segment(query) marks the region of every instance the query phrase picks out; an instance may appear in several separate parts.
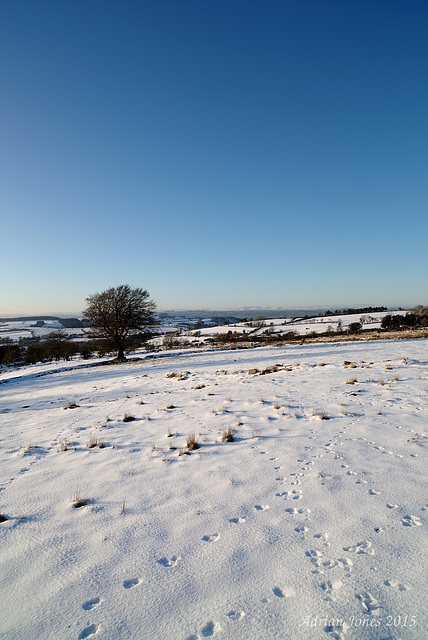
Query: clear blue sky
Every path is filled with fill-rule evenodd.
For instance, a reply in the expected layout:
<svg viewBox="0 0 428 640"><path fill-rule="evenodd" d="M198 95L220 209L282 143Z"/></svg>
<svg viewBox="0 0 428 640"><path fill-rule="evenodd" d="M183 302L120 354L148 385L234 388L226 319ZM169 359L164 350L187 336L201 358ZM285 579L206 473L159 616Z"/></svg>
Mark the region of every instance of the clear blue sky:
<svg viewBox="0 0 428 640"><path fill-rule="evenodd" d="M0 314L82 310L87 295L124 283L148 289L160 308L201 308L245 306L344 306L366 304L404 305L428 304L428 1L305 1L170 1L0 0L1 159L1 277Z"/></svg>

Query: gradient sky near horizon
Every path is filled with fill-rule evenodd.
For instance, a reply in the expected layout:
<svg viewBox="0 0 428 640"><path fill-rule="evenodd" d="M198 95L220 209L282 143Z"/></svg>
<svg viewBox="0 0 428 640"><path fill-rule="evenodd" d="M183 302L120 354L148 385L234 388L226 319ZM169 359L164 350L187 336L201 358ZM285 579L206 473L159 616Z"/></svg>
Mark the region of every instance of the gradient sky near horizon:
<svg viewBox="0 0 428 640"><path fill-rule="evenodd" d="M160 309L194 308L338 306L428 304L428 39L428 3L424 0L352 1L146 0L0 0L1 264L0 313L78 312L85 307L85 296L124 283L148 289Z"/></svg>

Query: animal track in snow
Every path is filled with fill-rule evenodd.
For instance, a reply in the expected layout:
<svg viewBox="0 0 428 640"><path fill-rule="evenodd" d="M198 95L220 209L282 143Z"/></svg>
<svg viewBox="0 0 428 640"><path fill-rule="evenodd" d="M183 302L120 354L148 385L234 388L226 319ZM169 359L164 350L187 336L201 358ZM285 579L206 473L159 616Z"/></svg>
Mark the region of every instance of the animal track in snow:
<svg viewBox="0 0 428 640"><path fill-rule="evenodd" d="M126 589L130 589L134 587L139 584L140 581L139 578L131 578L133 579L128 579L123 581L123 587Z"/></svg>
<svg viewBox="0 0 428 640"><path fill-rule="evenodd" d="M94 608L99 604L100 604L101 600L99 597L95 597L95 598L89 600L85 602L82 606L83 609L88 611L93 609Z"/></svg>
<svg viewBox="0 0 428 640"><path fill-rule="evenodd" d="M245 612L242 611L232 610L225 614L231 619L235 621L239 621L240 620L245 616Z"/></svg>
<svg viewBox="0 0 428 640"><path fill-rule="evenodd" d="M244 517L240 517L238 518L233 518L229 519L229 522L235 524L242 523L246 522L246 518Z"/></svg>
<svg viewBox="0 0 428 640"><path fill-rule="evenodd" d="M341 620L334 620L334 624L330 624L324 627L324 632L328 634L331 639L335 640L342 640L347 631L348 626L346 622Z"/></svg>
<svg viewBox="0 0 428 640"><path fill-rule="evenodd" d="M372 615L379 615L379 610L381 606L377 600L368 592L365 592L361 594L356 594L356 596L360 601L362 607L367 614Z"/></svg>
<svg viewBox="0 0 428 640"><path fill-rule="evenodd" d="M411 515L407 515L402 518L401 523L405 526L411 527L416 526L421 526L422 524L419 518L415 516Z"/></svg>
<svg viewBox="0 0 428 640"><path fill-rule="evenodd" d="M349 552L353 552L357 554L374 555L374 550L372 547L372 543L369 541L361 541L356 544L356 545L342 548L344 549L344 550Z"/></svg>
<svg viewBox="0 0 428 640"><path fill-rule="evenodd" d="M313 537L317 539L322 540L324 544L324 546L330 546L330 544L328 541L328 534L326 533L315 533Z"/></svg>
<svg viewBox="0 0 428 640"><path fill-rule="evenodd" d="M165 557L159 559L157 562L163 566L167 568L168 567L175 567L181 558L180 556L173 555L169 560Z"/></svg>
<svg viewBox="0 0 428 640"><path fill-rule="evenodd" d="M285 509L285 512L289 513L292 515L299 515L310 514L310 509L300 509L292 508L289 508Z"/></svg>
<svg viewBox="0 0 428 640"><path fill-rule="evenodd" d="M297 527L293 530L296 531L298 533L303 533L303 534L309 530L307 526L302 525Z"/></svg>
<svg viewBox="0 0 428 640"><path fill-rule="evenodd" d="M203 541L208 542L214 542L218 540L220 536L220 534L218 533L213 533L215 534L208 535L204 535L202 538Z"/></svg>
<svg viewBox="0 0 428 640"><path fill-rule="evenodd" d="M81 632L78 637L78 640L83 640L92 636L96 634L98 629L97 625L93 624L91 624L81 631Z"/></svg>
<svg viewBox="0 0 428 640"><path fill-rule="evenodd" d="M384 583L387 586L398 589L400 591L405 591L410 590L408 586L398 582L397 580L393 579L389 580L385 580Z"/></svg>
<svg viewBox="0 0 428 640"><path fill-rule="evenodd" d="M326 593L326 597L323 599L326 601L333 601L332 593L339 590L343 585L343 583L339 580L336 580L332 581L327 581L320 584L321 589Z"/></svg>
<svg viewBox="0 0 428 640"><path fill-rule="evenodd" d="M289 498L295 500L301 499L302 495L302 491L300 490L295 489L287 492L285 492L286 499Z"/></svg>
<svg viewBox="0 0 428 640"><path fill-rule="evenodd" d="M380 495L380 492L378 491L372 490L374 489L369 489L368 492L371 495Z"/></svg>
<svg viewBox="0 0 428 640"><path fill-rule="evenodd" d="M219 624L212 621L210 621L201 629L202 637L210 637L214 636L217 632L221 630L221 628Z"/></svg>
<svg viewBox="0 0 428 640"><path fill-rule="evenodd" d="M258 505L260 504L256 505L255 504L254 508L259 511L263 511L268 509L270 508L269 505Z"/></svg>
<svg viewBox="0 0 428 640"><path fill-rule="evenodd" d="M288 586L284 588L281 588L277 586L272 589L272 590L275 596L279 598L286 598L291 597L295 595L293 588Z"/></svg>

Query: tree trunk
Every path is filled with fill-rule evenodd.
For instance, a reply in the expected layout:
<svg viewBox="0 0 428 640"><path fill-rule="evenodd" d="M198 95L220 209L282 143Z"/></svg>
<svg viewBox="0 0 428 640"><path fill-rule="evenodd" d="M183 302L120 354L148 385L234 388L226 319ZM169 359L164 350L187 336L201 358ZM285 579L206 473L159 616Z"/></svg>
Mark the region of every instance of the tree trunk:
<svg viewBox="0 0 428 640"><path fill-rule="evenodd" d="M117 352L116 360L121 361L125 360L124 352L124 348L122 344L121 346L118 347Z"/></svg>

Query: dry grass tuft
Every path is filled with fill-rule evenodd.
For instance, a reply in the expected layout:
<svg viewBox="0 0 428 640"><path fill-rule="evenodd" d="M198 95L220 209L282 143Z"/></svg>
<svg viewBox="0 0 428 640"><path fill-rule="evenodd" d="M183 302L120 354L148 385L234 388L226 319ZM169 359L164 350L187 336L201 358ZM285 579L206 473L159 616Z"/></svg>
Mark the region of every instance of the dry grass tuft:
<svg viewBox="0 0 428 640"><path fill-rule="evenodd" d="M80 508L88 504L88 500L87 499L83 499L77 491L73 494L72 500L73 506L76 508Z"/></svg>
<svg viewBox="0 0 428 640"><path fill-rule="evenodd" d="M70 441L66 439L67 440L60 440L59 443L57 450L59 452L63 451L67 451L71 443Z"/></svg>
<svg viewBox="0 0 428 640"><path fill-rule="evenodd" d="M225 442L234 442L234 431L233 427L229 426L230 427L225 428L222 433L222 441Z"/></svg>
<svg viewBox="0 0 428 640"><path fill-rule="evenodd" d="M320 410L313 409L312 414L314 417L318 417L322 420L328 420L330 419L326 411L322 409Z"/></svg>
<svg viewBox="0 0 428 640"><path fill-rule="evenodd" d="M87 442L86 444L87 448L95 448L98 444L98 440L96 437L92 436L91 436Z"/></svg>
<svg viewBox="0 0 428 640"><path fill-rule="evenodd" d="M26 455L27 455L33 451L38 447L37 443L34 443L30 441L24 450L23 454Z"/></svg>
<svg viewBox="0 0 428 640"><path fill-rule="evenodd" d="M123 420L123 422L128 422L136 420L134 419L136 418L132 415L127 413L125 413Z"/></svg>
<svg viewBox="0 0 428 640"><path fill-rule="evenodd" d="M70 409L77 408L80 406L73 401L71 401L66 405L65 404L64 409Z"/></svg>
<svg viewBox="0 0 428 640"><path fill-rule="evenodd" d="M358 382L357 378L353 377L354 378L349 378L346 383L347 384L352 384L352 385Z"/></svg>
<svg viewBox="0 0 428 640"><path fill-rule="evenodd" d="M193 432L187 435L186 444L188 451L196 450L200 448L200 446L198 442L197 443L196 434Z"/></svg>

